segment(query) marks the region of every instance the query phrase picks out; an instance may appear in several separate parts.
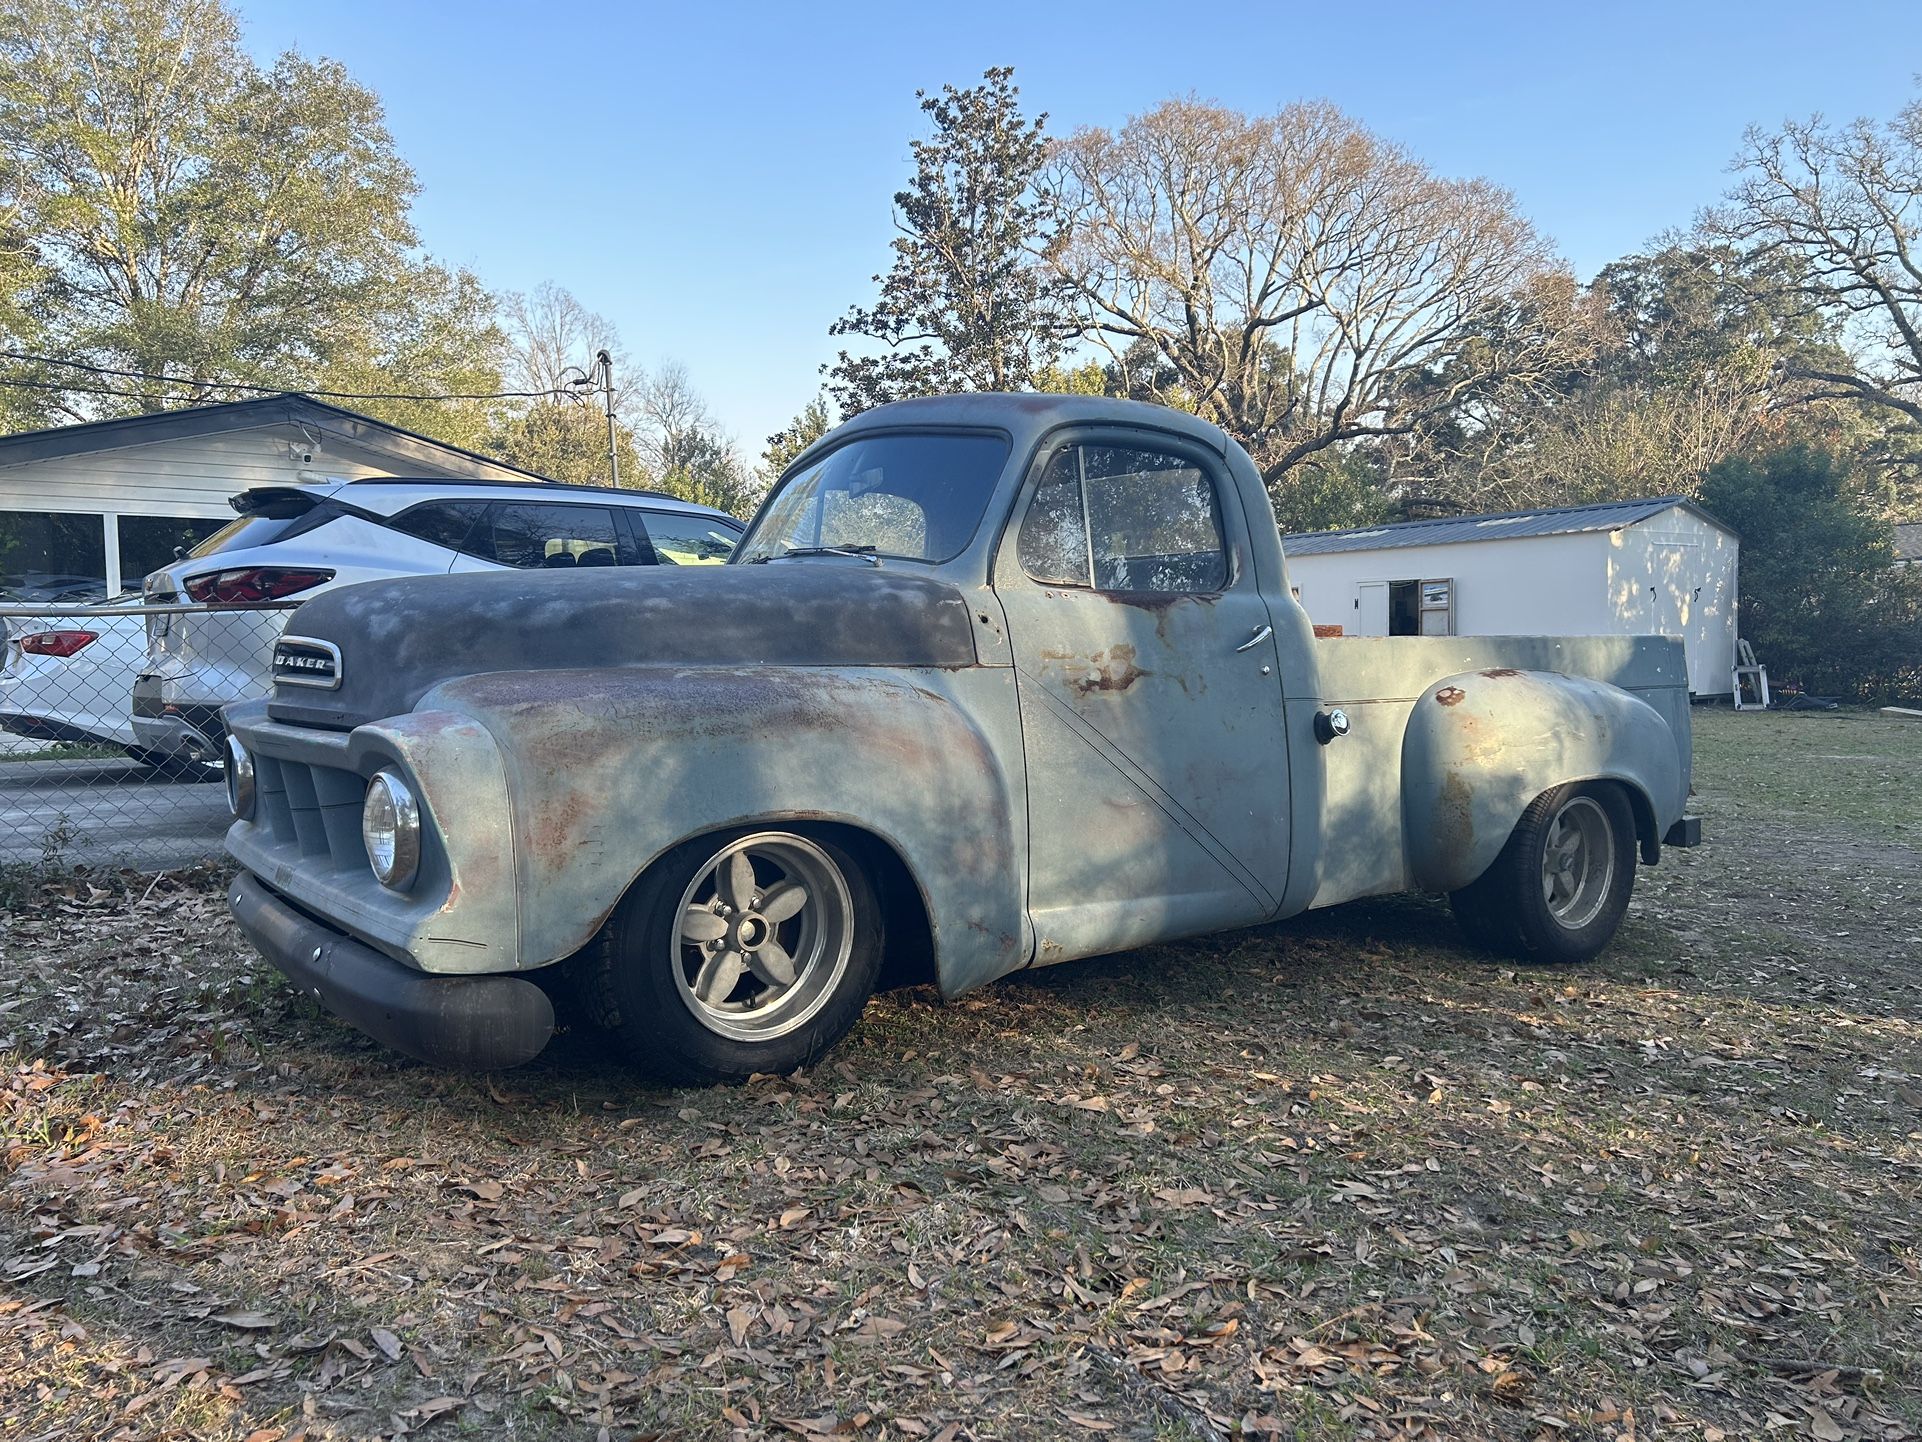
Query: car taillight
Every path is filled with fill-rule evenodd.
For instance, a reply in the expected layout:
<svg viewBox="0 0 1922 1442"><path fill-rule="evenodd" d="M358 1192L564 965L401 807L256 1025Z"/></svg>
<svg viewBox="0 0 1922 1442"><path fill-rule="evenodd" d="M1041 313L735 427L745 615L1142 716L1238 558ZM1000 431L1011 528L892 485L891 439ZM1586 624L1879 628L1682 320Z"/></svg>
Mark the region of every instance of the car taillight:
<svg viewBox="0 0 1922 1442"><path fill-rule="evenodd" d="M33 633L19 638L20 649L26 653L64 658L72 656L98 639L98 633L79 629L58 629Z"/></svg>
<svg viewBox="0 0 1922 1442"><path fill-rule="evenodd" d="M236 603L274 601L307 590L331 580L335 574L328 570L249 567L206 573L187 579L184 588L191 599L198 603Z"/></svg>

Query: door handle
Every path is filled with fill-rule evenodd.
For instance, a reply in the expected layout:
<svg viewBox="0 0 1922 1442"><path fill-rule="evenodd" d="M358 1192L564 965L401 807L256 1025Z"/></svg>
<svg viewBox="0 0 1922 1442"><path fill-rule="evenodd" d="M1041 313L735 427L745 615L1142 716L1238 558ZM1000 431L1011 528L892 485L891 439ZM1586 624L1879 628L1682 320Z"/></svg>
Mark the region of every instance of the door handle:
<svg viewBox="0 0 1922 1442"><path fill-rule="evenodd" d="M1234 649L1237 654L1249 651L1271 638L1273 634L1272 625L1264 624L1243 644Z"/></svg>

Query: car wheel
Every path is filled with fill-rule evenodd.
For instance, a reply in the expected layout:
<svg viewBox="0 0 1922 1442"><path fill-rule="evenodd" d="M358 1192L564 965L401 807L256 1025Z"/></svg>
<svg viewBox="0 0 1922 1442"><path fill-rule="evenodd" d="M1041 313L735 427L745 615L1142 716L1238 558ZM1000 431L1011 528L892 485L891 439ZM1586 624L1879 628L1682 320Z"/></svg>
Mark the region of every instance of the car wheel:
<svg viewBox="0 0 1922 1442"><path fill-rule="evenodd" d="M1474 943L1530 961L1556 963L1584 962L1602 950L1614 936L1627 909L1635 878L1636 844L1633 816L1621 787L1606 782L1558 787L1537 797L1526 810L1497 859L1480 879L1449 897L1457 920Z"/></svg>
<svg viewBox="0 0 1922 1442"><path fill-rule="evenodd" d="M882 951L882 917L866 874L845 852L825 841L783 830L750 830L701 838L674 849L653 866L624 900L581 974L584 1008L629 1063L661 1080L679 1085L739 1081L757 1073L784 1073L816 1061L851 1028L875 987Z"/></svg>

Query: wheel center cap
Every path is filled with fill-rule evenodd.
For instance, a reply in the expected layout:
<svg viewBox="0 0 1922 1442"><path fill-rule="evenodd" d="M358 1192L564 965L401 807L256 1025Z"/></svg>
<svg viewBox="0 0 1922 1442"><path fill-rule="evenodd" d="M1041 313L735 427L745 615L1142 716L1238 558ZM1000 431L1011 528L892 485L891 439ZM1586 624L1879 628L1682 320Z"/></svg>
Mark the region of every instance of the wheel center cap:
<svg viewBox="0 0 1922 1442"><path fill-rule="evenodd" d="M769 925L763 917L753 913L749 913L740 917L736 923L736 941L744 950L753 950L766 943L770 930Z"/></svg>

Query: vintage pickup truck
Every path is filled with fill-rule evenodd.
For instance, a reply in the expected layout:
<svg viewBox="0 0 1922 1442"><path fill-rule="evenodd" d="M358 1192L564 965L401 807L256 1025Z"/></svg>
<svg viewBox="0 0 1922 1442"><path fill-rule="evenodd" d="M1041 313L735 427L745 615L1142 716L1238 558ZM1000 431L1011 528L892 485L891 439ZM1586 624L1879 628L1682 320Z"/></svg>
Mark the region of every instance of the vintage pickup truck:
<svg viewBox="0 0 1922 1442"><path fill-rule="evenodd" d="M976 395L896 403L861 415L817 442L781 476L729 565L703 574L585 569L387 580L338 589L303 606L274 655L274 694L230 709L231 907L248 936L296 984L377 1039L434 1064L500 1068L531 1059L555 1029L554 995L569 995L632 1063L670 1082L723 1081L810 1064L852 1026L882 974L930 979L949 997L1016 970L1267 921L1377 893L1445 893L1472 940L1526 959L1575 962L1603 948L1624 916L1637 864L1700 834L1689 816L1690 728L1682 643L1662 638L1319 638L1293 596L1270 504L1249 457L1213 425L1167 409L1080 396Z"/></svg>

